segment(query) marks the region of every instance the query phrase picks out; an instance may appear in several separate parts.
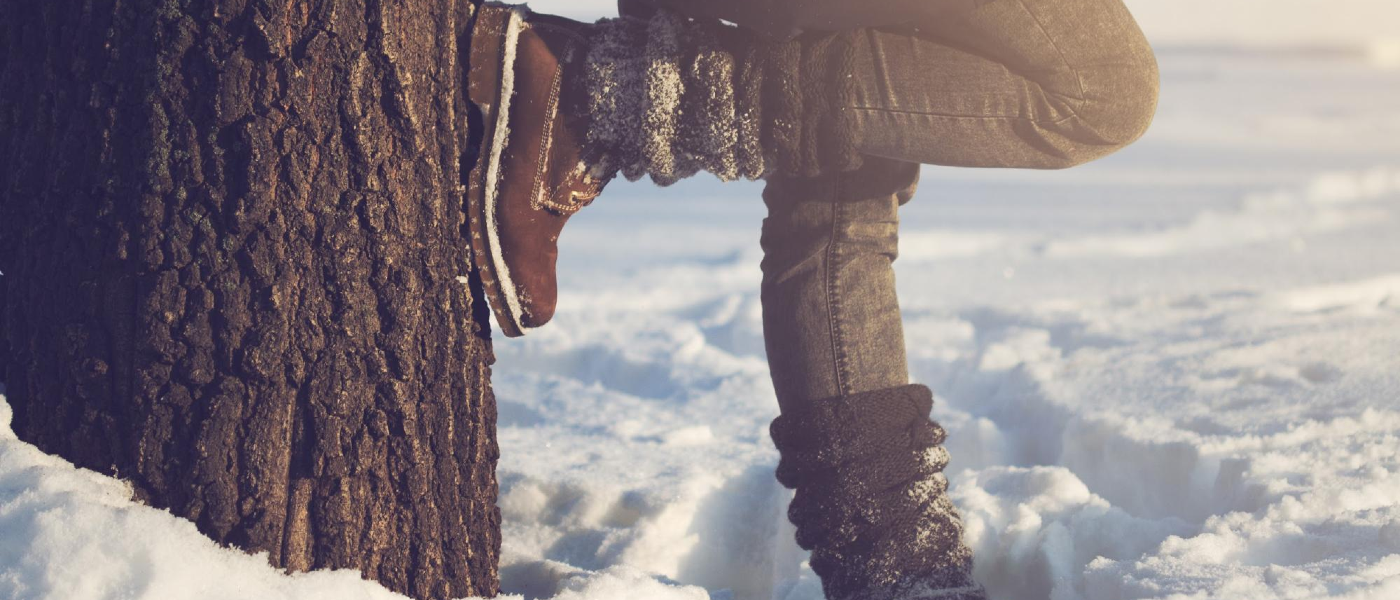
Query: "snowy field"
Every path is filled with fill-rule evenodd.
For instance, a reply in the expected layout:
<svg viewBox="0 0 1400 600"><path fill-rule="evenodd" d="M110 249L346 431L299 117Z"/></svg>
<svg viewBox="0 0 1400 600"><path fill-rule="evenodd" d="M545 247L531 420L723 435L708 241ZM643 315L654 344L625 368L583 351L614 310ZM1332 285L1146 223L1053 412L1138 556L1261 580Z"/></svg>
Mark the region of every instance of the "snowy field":
<svg viewBox="0 0 1400 600"><path fill-rule="evenodd" d="M1342 51L1265 50L1164 44L1160 55L1165 86L1156 126L1139 145L1092 165L1059 173L926 169L919 197L904 208L898 273L913 375L938 393L933 416L949 430L951 492L965 519L979 578L997 600L1400 599L1400 67L1386 43ZM495 384L499 399L505 591L517 597L562 600L821 600L821 592L783 514L790 496L772 478L777 459L766 430L777 409L768 378L760 327L758 232L764 212L757 184L720 185L706 177L667 190L618 184L572 222L563 240L560 311L553 325L522 340L499 340ZM179 519L128 502L122 483L81 471L15 440L0 402L0 599L399 598L349 572L285 576L256 558L216 547Z"/></svg>

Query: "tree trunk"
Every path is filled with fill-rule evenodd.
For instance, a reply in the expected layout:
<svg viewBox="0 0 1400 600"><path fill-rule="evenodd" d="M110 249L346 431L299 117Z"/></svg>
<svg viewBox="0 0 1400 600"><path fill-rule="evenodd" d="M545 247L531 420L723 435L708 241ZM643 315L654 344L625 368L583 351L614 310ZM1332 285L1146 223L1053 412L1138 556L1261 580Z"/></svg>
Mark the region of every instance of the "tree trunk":
<svg viewBox="0 0 1400 600"><path fill-rule="evenodd" d="M21 438L77 464L130 481L140 500L191 519L213 540L268 554L275 565L289 569L355 568L392 589L421 599L496 595L500 513L496 506L495 402L489 384L491 354L484 303L472 274L464 236L462 171L470 120L460 92L466 44L458 39L474 11L468 0L7 0L0 3L0 369Z"/></svg>

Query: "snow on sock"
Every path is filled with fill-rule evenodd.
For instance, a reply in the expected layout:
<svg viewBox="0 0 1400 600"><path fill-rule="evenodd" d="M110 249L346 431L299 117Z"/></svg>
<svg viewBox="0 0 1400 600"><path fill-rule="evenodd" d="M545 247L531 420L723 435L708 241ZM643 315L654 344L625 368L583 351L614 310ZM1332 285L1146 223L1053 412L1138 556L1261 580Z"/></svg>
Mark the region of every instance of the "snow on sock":
<svg viewBox="0 0 1400 600"><path fill-rule="evenodd" d="M735 28L715 22L692 21L664 9L645 21L633 18L599 20L583 68L590 118L585 157L593 166L593 176L606 177L618 172L631 181L646 175L663 187L705 170L723 180L760 179L778 169L790 174L814 175L826 170L847 170L860 166L847 113L854 87L849 73L854 56L848 34L824 34L776 44L760 43Z"/></svg>
<svg viewBox="0 0 1400 600"><path fill-rule="evenodd" d="M659 186L671 185L684 176L677 169L694 173L689 164L681 166L676 146L680 125L679 113L686 85L682 80L681 62L681 39L684 20L672 11L659 11L647 27L644 62L647 68L643 80L645 84L644 91L643 138L642 155L645 160L645 169Z"/></svg>
<svg viewBox="0 0 1400 600"><path fill-rule="evenodd" d="M949 457L940 445L947 435L939 425L928 418L933 398L926 387L914 385L806 403L800 412L788 412L774 420L770 431L782 457L776 474L781 484L798 492L789 508L789 518L797 527L797 542L812 553L811 565L821 578L828 597L844 600L906 599L915 587L923 594L936 590L968 589L953 598L978 598L980 593L971 577L971 551L962 541L962 520L947 495L947 480L941 473Z"/></svg>
<svg viewBox="0 0 1400 600"><path fill-rule="evenodd" d="M644 110L649 68L644 54L638 51L639 41L646 38L646 25L633 19L614 19L601 21L587 53L584 76L590 122L586 137L585 161L593 167L593 176L602 179L620 170L630 180L639 179L645 172L641 147L643 130L637 123Z"/></svg>
<svg viewBox="0 0 1400 600"><path fill-rule="evenodd" d="M648 174L656 184L665 186L704 170L726 181L744 177L755 180L767 174L764 154L757 144L761 112L753 109L760 99L739 97L735 92L737 79L735 55L721 45L718 34L728 34L719 23L700 25L670 11L659 11L648 21L626 18L600 20L585 62L586 89L591 97L587 155L594 163L597 177L619 172L631 181ZM745 70L753 83L759 81L761 69L753 68ZM747 144L741 151L741 135Z"/></svg>
<svg viewBox="0 0 1400 600"><path fill-rule="evenodd" d="M725 182L737 179L740 171L736 154L740 126L737 122L734 55L720 47L713 37L693 28L690 42L697 52L687 68L686 80L692 82L728 82L728 85L691 85L681 111L690 118L683 119L684 126L679 143L693 167L712 173Z"/></svg>

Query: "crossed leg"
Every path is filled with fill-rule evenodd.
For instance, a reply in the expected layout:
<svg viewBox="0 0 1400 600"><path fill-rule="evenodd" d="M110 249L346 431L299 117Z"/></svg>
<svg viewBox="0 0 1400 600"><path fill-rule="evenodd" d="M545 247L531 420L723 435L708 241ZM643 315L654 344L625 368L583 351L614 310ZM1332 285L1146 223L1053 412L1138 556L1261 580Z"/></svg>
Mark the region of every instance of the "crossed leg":
<svg viewBox="0 0 1400 600"><path fill-rule="evenodd" d="M869 164L859 171L809 178L771 177L763 196L770 210L763 229L763 309L769 360L780 403L785 404L904 385L909 380L892 265L897 256L897 207L912 196L918 177L917 163L969 167L1064 168L1097 159L1130 144L1145 132L1157 107L1158 72L1151 48L1121 0L993 0L973 2L912 2L888 1L904 14L880 17L908 25L861 29L856 37L856 93L852 107L857 144Z"/></svg>

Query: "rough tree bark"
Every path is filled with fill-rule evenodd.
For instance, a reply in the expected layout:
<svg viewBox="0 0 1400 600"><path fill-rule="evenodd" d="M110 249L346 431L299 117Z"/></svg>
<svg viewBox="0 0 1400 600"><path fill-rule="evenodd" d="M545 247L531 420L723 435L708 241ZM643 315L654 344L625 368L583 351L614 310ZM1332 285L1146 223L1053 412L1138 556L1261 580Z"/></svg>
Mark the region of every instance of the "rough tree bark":
<svg viewBox="0 0 1400 600"><path fill-rule="evenodd" d="M353 567L394 590L425 599L497 594L498 517L494 401L489 384L490 346L463 236L462 157L470 127L459 89L465 58L457 42L474 9L467 0L9 0L0 3L0 381L5 381L18 435L42 449L131 482L139 499L191 519L214 540L269 554L273 564L293 570Z"/></svg>

